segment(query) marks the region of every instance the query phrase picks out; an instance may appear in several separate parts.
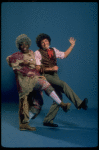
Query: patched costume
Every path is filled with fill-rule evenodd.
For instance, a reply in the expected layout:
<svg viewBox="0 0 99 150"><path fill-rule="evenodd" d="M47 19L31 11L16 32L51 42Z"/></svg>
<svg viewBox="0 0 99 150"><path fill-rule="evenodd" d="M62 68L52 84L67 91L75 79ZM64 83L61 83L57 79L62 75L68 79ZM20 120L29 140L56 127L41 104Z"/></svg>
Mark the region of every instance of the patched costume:
<svg viewBox="0 0 99 150"><path fill-rule="evenodd" d="M52 98L53 100L57 102L57 104L61 106L64 111L67 111L68 107L69 109L69 104L66 104L61 101L55 92L53 88L50 84L46 79L45 77L41 76L39 72L35 69L36 60L35 59L35 53L31 50L28 49L31 43L31 40L25 34L21 34L23 35L18 36L16 40L16 45L19 50L21 50L21 52L17 52L7 57L6 59L10 67L12 67L15 74L17 86L17 88L19 95L19 120L20 130L30 130L34 131L37 129L34 127L30 127L28 124L28 123L31 118L35 118L40 112L42 105L43 105L42 92L40 92L44 90L46 94Z"/></svg>
<svg viewBox="0 0 99 150"><path fill-rule="evenodd" d="M20 110L21 122L25 122L27 121L29 117L28 111L29 107L31 110L31 106L35 105L34 106L35 108L40 109L43 104L43 99L41 99L41 97L38 99L36 99L36 96L38 95L35 95L32 93L32 97L31 98L34 96L34 98L35 99L30 99L30 95L29 98L29 102L28 100L28 96L32 91L33 93L33 89L38 81L40 75L38 71L35 68L35 59L34 52L30 50L29 49L29 53L28 54L24 54L21 52L17 52L7 57L7 59L6 59L10 67L12 67L15 74L17 87L19 95L20 105L19 104ZM22 62L26 60L31 61L31 59L34 64L34 65L29 66L31 67L23 66L21 64ZM28 72L31 71L34 73L34 76L28 75ZM41 90L39 94L43 94L41 92ZM22 121L22 115L24 119ZM28 105L31 104L30 106Z"/></svg>

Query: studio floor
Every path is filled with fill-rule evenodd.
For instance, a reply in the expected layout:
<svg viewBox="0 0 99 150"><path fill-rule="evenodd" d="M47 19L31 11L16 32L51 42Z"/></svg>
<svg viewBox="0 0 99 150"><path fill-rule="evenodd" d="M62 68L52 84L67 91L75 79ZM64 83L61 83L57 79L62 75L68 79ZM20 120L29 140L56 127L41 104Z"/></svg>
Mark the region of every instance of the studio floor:
<svg viewBox="0 0 99 150"><path fill-rule="evenodd" d="M60 109L53 123L56 123L60 126L56 128L48 127L43 126L43 120L48 111L49 110L45 108L45 106L42 107L42 111L41 112L36 119L30 121L30 126L34 126L38 130L34 131L20 131L19 129L18 110L18 104L16 103L2 103L1 108L1 144L3 147L12 148L39 147L39 148L46 147L73 147L97 147L98 145L98 109L92 109L90 108L86 111L82 110L72 109L69 112L65 113L60 107Z"/></svg>

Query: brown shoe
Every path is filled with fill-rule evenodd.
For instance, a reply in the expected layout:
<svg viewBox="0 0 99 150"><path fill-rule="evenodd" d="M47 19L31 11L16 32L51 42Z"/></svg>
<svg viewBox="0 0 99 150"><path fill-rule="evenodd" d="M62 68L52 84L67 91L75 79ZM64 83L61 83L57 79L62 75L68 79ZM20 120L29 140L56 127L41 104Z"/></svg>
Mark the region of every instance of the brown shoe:
<svg viewBox="0 0 99 150"><path fill-rule="evenodd" d="M20 129L21 131L25 130L36 131L36 128L35 127L31 127L27 124L29 123L24 123L26 124L20 124Z"/></svg>
<svg viewBox="0 0 99 150"><path fill-rule="evenodd" d="M60 105L62 109L66 112L68 112L70 109L71 103L65 103L61 102Z"/></svg>

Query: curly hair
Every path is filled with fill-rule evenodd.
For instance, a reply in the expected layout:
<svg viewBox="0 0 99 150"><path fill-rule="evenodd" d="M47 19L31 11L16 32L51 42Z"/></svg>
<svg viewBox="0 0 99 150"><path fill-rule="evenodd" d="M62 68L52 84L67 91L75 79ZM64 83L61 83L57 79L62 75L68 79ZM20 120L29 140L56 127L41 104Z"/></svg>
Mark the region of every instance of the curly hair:
<svg viewBox="0 0 99 150"><path fill-rule="evenodd" d="M27 41L27 42L30 48L31 44L31 40L26 34L22 34L17 37L15 43L16 41L16 46L19 50L20 48L20 44L25 41Z"/></svg>
<svg viewBox="0 0 99 150"><path fill-rule="evenodd" d="M49 35L43 33L39 34L36 38L36 43L39 48L43 48L41 46L41 42L43 39L47 39L49 42L50 43L51 43L51 39Z"/></svg>

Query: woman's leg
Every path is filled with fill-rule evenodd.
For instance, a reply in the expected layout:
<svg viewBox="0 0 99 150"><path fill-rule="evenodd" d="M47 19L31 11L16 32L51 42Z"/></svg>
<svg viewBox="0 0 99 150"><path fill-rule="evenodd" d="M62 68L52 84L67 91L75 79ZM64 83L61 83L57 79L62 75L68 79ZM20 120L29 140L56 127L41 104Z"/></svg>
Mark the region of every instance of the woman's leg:
<svg viewBox="0 0 99 150"><path fill-rule="evenodd" d="M27 99L27 96L23 96L25 97L19 99L19 126L20 130L27 130L36 131L36 128L35 127L31 127L28 125L29 119L29 112L28 114L29 107Z"/></svg>
<svg viewBox="0 0 99 150"><path fill-rule="evenodd" d="M69 108L71 104L69 103L63 103L60 99L56 93L53 88L47 80L39 79L35 86L36 91L37 89L40 90L44 90L46 94L52 98L56 103L62 107L64 111L66 110L69 105Z"/></svg>
<svg viewBox="0 0 99 150"><path fill-rule="evenodd" d="M31 119L35 119L37 117L41 110L42 109L43 101L42 91L36 90L32 90L34 91L30 93L28 97L28 100L30 105L28 106L30 106L29 111L29 121Z"/></svg>

